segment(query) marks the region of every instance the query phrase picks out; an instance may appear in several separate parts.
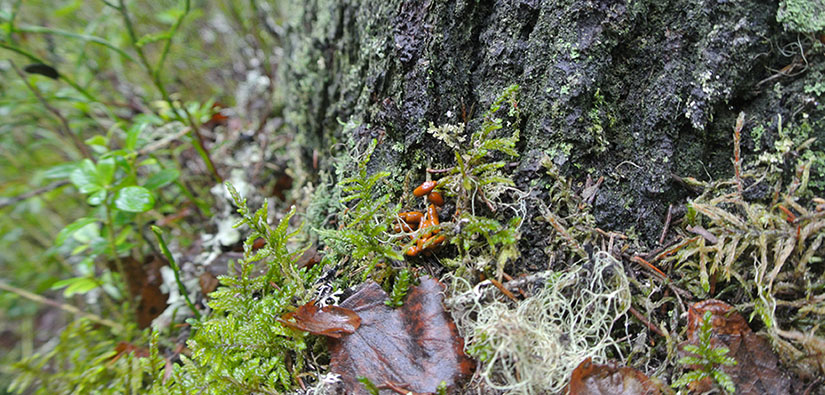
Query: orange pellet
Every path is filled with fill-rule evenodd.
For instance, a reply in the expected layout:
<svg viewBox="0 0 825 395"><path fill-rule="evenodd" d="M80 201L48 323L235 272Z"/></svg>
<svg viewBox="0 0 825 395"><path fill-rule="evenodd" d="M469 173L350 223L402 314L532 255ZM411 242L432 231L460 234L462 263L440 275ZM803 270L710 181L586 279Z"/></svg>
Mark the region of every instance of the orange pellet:
<svg viewBox="0 0 825 395"><path fill-rule="evenodd" d="M403 222L405 223L396 223L393 228L396 233L399 233L403 231L406 232L411 232L415 230L410 224Z"/></svg>
<svg viewBox="0 0 825 395"><path fill-rule="evenodd" d="M428 248L432 248L438 245L444 241L445 240L445 236L438 236L431 239L432 241L428 246Z"/></svg>
<svg viewBox="0 0 825 395"><path fill-rule="evenodd" d="M402 212L398 214L399 217L408 223L412 225L414 224L416 225L419 223L423 213L415 211L410 211L408 212Z"/></svg>
<svg viewBox="0 0 825 395"><path fill-rule="evenodd" d="M419 197L421 197L429 193L433 190L437 184L436 181L426 181L423 183L413 191L414 196Z"/></svg>
<svg viewBox="0 0 825 395"><path fill-rule="evenodd" d="M406 255L410 256L414 256L419 255L417 254L421 252L421 248L415 245L410 247L405 252Z"/></svg>
<svg viewBox="0 0 825 395"><path fill-rule="evenodd" d="M429 222L433 225L437 225L440 223L439 220L437 208L434 204L431 204L428 208L427 213L428 219L429 217Z"/></svg>
<svg viewBox="0 0 825 395"><path fill-rule="evenodd" d="M443 198L439 192L437 192L433 191L427 195L427 199L432 203L433 203L438 206L443 206L444 202Z"/></svg>

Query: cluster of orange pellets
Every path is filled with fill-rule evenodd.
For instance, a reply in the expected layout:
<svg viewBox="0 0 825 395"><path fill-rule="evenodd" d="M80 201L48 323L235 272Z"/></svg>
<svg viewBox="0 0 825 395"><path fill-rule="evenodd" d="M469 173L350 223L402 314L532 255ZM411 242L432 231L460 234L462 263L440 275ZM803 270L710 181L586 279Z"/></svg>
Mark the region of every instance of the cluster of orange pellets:
<svg viewBox="0 0 825 395"><path fill-rule="evenodd" d="M425 213L414 211L401 212L398 215L401 220L394 228L396 232L411 232L431 226L439 224L438 209L444 202L440 193L433 190L437 184L436 181L426 181L413 191L414 196L418 197L422 197L426 196L428 202L430 203ZM408 248L405 254L409 256L415 256L423 251L427 251L434 248L445 240L445 236L434 236L441 231L437 229L430 232L420 235L415 245Z"/></svg>

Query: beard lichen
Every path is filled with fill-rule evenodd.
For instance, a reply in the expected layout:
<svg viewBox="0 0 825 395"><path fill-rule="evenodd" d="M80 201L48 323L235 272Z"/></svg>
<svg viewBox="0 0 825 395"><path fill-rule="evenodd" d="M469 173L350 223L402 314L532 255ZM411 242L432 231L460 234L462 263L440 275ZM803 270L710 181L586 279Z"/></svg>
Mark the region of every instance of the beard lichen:
<svg viewBox="0 0 825 395"><path fill-rule="evenodd" d="M480 386L510 393L559 393L565 386L573 369L587 356L602 362L610 358L623 359L617 340L612 337L615 324L622 321L631 304L630 283L619 262L605 252L597 252L590 261L561 272L549 271L533 274L521 282L524 287L531 288L534 293L525 299L515 303L497 298L498 290L485 281L473 286L465 279L449 274L446 280L452 284L445 303L452 313L460 332L465 338L467 352L480 362L473 381Z"/></svg>

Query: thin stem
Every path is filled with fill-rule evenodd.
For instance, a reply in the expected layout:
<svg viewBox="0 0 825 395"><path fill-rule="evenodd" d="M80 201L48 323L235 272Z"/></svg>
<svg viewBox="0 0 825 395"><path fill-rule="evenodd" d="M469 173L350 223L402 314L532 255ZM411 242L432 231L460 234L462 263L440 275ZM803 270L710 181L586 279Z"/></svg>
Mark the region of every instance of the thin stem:
<svg viewBox="0 0 825 395"><path fill-rule="evenodd" d="M69 139L72 143L84 157L89 159L94 160L85 144L81 141L77 135L73 133L67 119L43 97L39 90L29 82L25 75L16 65L13 61L9 60L9 63L24 83L37 98L44 107L57 118L60 124L58 128L59 133L65 138Z"/></svg>
<svg viewBox="0 0 825 395"><path fill-rule="evenodd" d="M192 311L197 319L200 320L201 316L199 312L195 307L189 296L188 292L181 280L180 275L180 269L164 240L162 234L162 229L156 226L152 226L151 228L158 240L160 248L173 270L180 294L183 296L188 306Z"/></svg>
<svg viewBox="0 0 825 395"><path fill-rule="evenodd" d="M60 180L52 183L43 187L28 191L28 192L13 197L7 198L0 198L0 209L9 206L38 195L49 192L53 190L69 184L69 180Z"/></svg>
<svg viewBox="0 0 825 395"><path fill-rule="evenodd" d="M166 90L160 78L160 71L153 68L144 53L142 47L138 45L138 41L133 24L124 0L120 0L116 8L122 15L130 40L145 70L151 78L153 84L160 93L163 98L169 105L176 117L183 122L189 124L191 128L191 134L193 145L196 150L204 161L208 169L218 183L222 183L222 178L215 167L209 153L205 148L203 143L204 139L200 132L200 126L194 119L184 104L180 104L180 108L183 112L185 116L181 116L177 111L175 103ZM184 13L179 19L173 29L173 33L177 30L177 26L189 10L189 0L185 0L185 6ZM162 54L161 60L164 60L166 54ZM170 36L167 43L171 42L172 37ZM163 49L168 52L168 47Z"/></svg>
<svg viewBox="0 0 825 395"><path fill-rule="evenodd" d="M188 14L190 10L190 0L184 0L184 10L181 14L177 19L171 28L168 37L165 41L163 49L162 49L160 58L155 69L154 78L160 80L161 76L162 69L166 59L171 46L172 39L176 34L180 25L181 25L183 20Z"/></svg>
<svg viewBox="0 0 825 395"><path fill-rule="evenodd" d="M0 281L0 289L14 293L20 296L38 303L49 305L58 308L71 314L77 315L90 320L91 321L109 327L118 331L125 331L125 329L122 325L94 314L83 311L74 306L52 300L42 296L13 286Z"/></svg>
<svg viewBox="0 0 825 395"><path fill-rule="evenodd" d="M107 219L106 223L107 231L107 239L109 243L116 266L121 277L120 286L126 289L124 295L128 295L130 302L136 301L136 297L133 293L131 288L127 282L127 275L123 263L118 255L114 232L114 222L113 222L111 205L107 202L105 206Z"/></svg>
<svg viewBox="0 0 825 395"><path fill-rule="evenodd" d="M46 34L50 34L79 39L106 47L114 51L126 59L137 64L138 61L120 48L105 39L95 36L84 34L75 33L59 29L41 26L22 26L15 28L15 31L27 33Z"/></svg>

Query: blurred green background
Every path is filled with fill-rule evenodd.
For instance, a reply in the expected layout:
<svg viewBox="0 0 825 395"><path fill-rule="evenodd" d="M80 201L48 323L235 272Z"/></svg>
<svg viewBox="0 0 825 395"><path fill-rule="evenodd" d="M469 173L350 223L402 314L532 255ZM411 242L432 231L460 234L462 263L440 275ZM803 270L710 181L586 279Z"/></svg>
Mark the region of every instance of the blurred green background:
<svg viewBox="0 0 825 395"><path fill-rule="evenodd" d="M161 146L153 145L193 124L209 123L220 108L233 108L236 119L270 116L280 100L272 82L260 89L259 78L274 81L280 54L283 8L275 1L160 0L156 1L87 0L0 0L0 280L5 284L107 316L106 307L89 298L84 287L111 286L117 271L104 261L112 257L111 241L121 253L131 249L139 257L146 244L145 224L175 214L181 205L195 203L203 216L209 212L208 189L216 182L196 144L217 145L217 137L188 135ZM17 293L0 291L0 393L4 392L14 376L9 364L34 354L42 345L52 342L71 318L58 309L20 297ZM100 163L114 157L117 171L107 187L111 212L104 209L107 204L86 204L96 196L80 194L71 175L86 157ZM127 186L148 187L154 203L150 211L133 210L116 202ZM104 228L87 227L56 244L59 231L81 217L100 221ZM197 236L194 230L181 223L176 229L182 243ZM54 286L59 280L74 280L74 293ZM78 281L93 272L105 284ZM112 229L107 228L106 214L112 214ZM108 281L100 274L109 270L113 273Z"/></svg>

